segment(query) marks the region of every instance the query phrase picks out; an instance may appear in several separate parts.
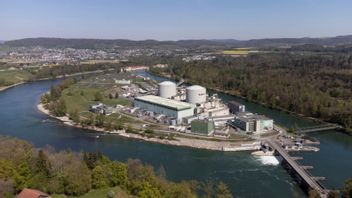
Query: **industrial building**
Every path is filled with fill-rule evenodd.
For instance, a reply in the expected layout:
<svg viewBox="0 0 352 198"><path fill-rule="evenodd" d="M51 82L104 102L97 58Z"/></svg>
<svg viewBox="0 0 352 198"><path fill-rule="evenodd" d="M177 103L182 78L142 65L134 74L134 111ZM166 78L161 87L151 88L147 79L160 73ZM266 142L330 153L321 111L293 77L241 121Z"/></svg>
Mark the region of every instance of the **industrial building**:
<svg viewBox="0 0 352 198"><path fill-rule="evenodd" d="M151 95L147 95L145 96L136 97L134 101L134 106L149 111L151 111L158 114L162 114L168 116L168 117L177 119L179 123L184 117L194 116L194 106L188 103L183 102L169 99L157 96Z"/></svg>
<svg viewBox="0 0 352 198"><path fill-rule="evenodd" d="M130 85L131 84L131 80L127 80L123 79L119 80L118 79L114 79L115 83L115 84L126 85Z"/></svg>
<svg viewBox="0 0 352 198"><path fill-rule="evenodd" d="M208 117L212 117L227 116L229 115L229 108L228 108L225 106L221 107L219 107L210 109L206 109L206 113L208 114Z"/></svg>
<svg viewBox="0 0 352 198"><path fill-rule="evenodd" d="M206 92L206 88L196 85L190 86L186 88L184 87L178 87L178 84L170 81L165 81L158 84L158 96L152 95L148 95L136 97L134 101L134 107L143 110L153 112L160 115L149 114L157 117L163 115L167 116L166 121L167 119L173 128L182 127L186 128L190 126L191 130L190 131L195 134L209 136L214 135L217 131L219 137L228 137L228 127L227 123L233 121L235 116L230 114L229 108L218 98L217 93L209 97Z"/></svg>
<svg viewBox="0 0 352 198"><path fill-rule="evenodd" d="M147 66L128 66L121 68L121 72L128 72L142 70L149 70L149 67Z"/></svg>
<svg viewBox="0 0 352 198"><path fill-rule="evenodd" d="M238 113L245 112L245 105L239 103L235 101L230 101L228 104L228 106L230 110L230 112L234 114Z"/></svg>
<svg viewBox="0 0 352 198"><path fill-rule="evenodd" d="M264 132L273 130L273 120L262 115L259 115L247 112L242 112L244 113L238 113L233 122L233 125L245 131L245 132L262 133Z"/></svg>
<svg viewBox="0 0 352 198"><path fill-rule="evenodd" d="M191 132L196 134L201 135L209 136L213 134L215 130L215 127L214 122L206 120L193 120L191 123Z"/></svg>
<svg viewBox="0 0 352 198"><path fill-rule="evenodd" d="M108 106L101 103L99 103L94 105L90 105L89 111L93 112L94 113L98 113L106 115L110 115L115 112L114 109L114 108Z"/></svg>

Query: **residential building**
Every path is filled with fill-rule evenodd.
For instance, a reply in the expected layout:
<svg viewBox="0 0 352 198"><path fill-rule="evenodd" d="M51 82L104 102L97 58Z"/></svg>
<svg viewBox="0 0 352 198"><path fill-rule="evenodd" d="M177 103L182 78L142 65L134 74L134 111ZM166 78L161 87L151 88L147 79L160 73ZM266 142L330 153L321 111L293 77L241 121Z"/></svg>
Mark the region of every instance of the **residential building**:
<svg viewBox="0 0 352 198"><path fill-rule="evenodd" d="M25 188L26 189L24 189L20 192L21 193L17 195L16 198L50 198L52 197L38 190Z"/></svg>

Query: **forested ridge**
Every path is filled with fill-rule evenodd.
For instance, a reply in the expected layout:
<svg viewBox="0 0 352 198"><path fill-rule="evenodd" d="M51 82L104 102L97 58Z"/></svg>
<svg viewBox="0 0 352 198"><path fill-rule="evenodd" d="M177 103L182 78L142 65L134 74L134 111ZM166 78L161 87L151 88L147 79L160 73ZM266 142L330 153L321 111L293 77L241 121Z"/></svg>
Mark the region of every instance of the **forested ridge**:
<svg viewBox="0 0 352 198"><path fill-rule="evenodd" d="M172 198L188 198L205 197L228 198L233 197L228 188L223 182L215 183L211 181L202 182L192 181L172 182L166 179L166 173L164 167L161 166L156 172L152 166L144 163L137 159L131 159L126 162L121 162L110 160L105 156L98 152L73 152L69 150L65 150L57 152L49 146L42 148L36 148L26 141L14 138L0 136L0 197L13 197L25 188L32 188L40 190L49 194L59 194L63 197L70 196L70 197L83 195L93 189L102 189L110 187L119 187L120 191L117 192L113 191L104 196L112 198L129 198L133 197L150 198L159 198L163 197Z"/></svg>
<svg viewBox="0 0 352 198"><path fill-rule="evenodd" d="M352 123L352 55L349 53L331 53L283 52L277 53L263 53L250 55L246 57L233 57L219 56L215 59L211 61L201 61L185 62L175 59L171 62L167 62L172 66L167 69L153 69L152 71L156 73L169 75L173 78L178 79L184 79L186 82L200 84L207 87L225 91L231 94L242 96L251 101L255 101L266 105L273 108L279 108L343 125L349 131L351 131ZM143 60L149 62L151 60Z"/></svg>
<svg viewBox="0 0 352 198"><path fill-rule="evenodd" d="M27 47L40 46L50 48L68 48L66 47L81 49L99 49L103 48L136 47L153 47L168 46L192 48L225 47L248 47L289 46L308 44L323 45L329 45L331 46L343 44L352 44L352 35L341 36L320 38L311 38L307 37L303 38L282 38L260 39L243 40L229 39L200 39L188 40L168 41L146 40L139 40L141 41L122 39L75 39L53 38L26 38L17 40L7 41L6 40L5 45L13 47Z"/></svg>

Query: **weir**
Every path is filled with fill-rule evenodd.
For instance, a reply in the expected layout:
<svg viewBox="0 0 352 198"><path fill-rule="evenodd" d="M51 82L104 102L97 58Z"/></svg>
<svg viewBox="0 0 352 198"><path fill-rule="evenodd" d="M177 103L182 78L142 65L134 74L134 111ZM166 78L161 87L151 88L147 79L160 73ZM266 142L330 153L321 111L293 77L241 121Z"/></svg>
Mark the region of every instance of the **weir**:
<svg viewBox="0 0 352 198"><path fill-rule="evenodd" d="M322 125L315 126L309 127L299 128L297 131L300 133L304 133L317 132L331 130L338 129L342 128L342 127L336 124L324 124Z"/></svg>
<svg viewBox="0 0 352 198"><path fill-rule="evenodd" d="M311 190L315 190L319 193L320 197L324 198L328 196L329 190L327 189L320 183L318 181L322 179L326 179L323 177L315 177L311 176L307 170L308 169L313 167L301 166L297 163L296 158L289 155L287 151L285 151L279 143L274 140L270 140L266 143L268 143L270 147L274 149L276 154L280 155L283 158L282 165L298 183L307 193Z"/></svg>

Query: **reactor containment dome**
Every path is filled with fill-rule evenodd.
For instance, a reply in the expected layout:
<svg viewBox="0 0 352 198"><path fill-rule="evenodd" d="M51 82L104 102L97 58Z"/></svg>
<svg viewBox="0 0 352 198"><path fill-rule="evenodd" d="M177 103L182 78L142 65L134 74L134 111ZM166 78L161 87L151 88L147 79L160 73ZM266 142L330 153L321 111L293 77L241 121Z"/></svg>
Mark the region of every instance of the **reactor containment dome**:
<svg viewBox="0 0 352 198"><path fill-rule="evenodd" d="M160 83L159 82L159 87L158 92L159 96L165 98L171 98L171 97L176 95L177 91L176 93L176 84L170 81L165 81Z"/></svg>
<svg viewBox="0 0 352 198"><path fill-rule="evenodd" d="M188 103L194 104L198 104L206 102L206 89L203 87L198 85L194 85L189 87L186 89L186 99Z"/></svg>

